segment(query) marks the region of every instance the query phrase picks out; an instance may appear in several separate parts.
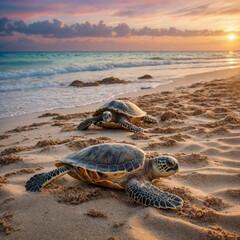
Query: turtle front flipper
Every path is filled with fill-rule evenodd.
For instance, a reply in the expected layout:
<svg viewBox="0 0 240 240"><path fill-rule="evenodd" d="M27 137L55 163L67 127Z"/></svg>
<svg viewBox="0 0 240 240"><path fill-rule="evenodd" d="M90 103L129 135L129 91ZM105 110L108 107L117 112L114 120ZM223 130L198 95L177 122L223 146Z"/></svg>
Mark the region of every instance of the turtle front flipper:
<svg viewBox="0 0 240 240"><path fill-rule="evenodd" d="M149 115L146 115L142 117L142 119L144 122L153 123L159 123L159 121L153 117Z"/></svg>
<svg viewBox="0 0 240 240"><path fill-rule="evenodd" d="M128 194L134 201L144 205L147 206L153 206L157 208L170 209L176 209L177 207L181 207L183 204L183 200L179 197L173 194L167 192L163 192L161 191L156 187L149 183L143 183L138 181L138 179L131 179L131 180L127 182L125 188Z"/></svg>
<svg viewBox="0 0 240 240"><path fill-rule="evenodd" d="M90 127L89 126L97 122L98 120L99 122L99 118L95 116L88 118L83 121L78 125L77 129L80 130L86 130Z"/></svg>
<svg viewBox="0 0 240 240"><path fill-rule="evenodd" d="M143 129L123 119L120 119L118 122L119 125L123 128L130 131L135 132L139 132L143 131Z"/></svg>
<svg viewBox="0 0 240 240"><path fill-rule="evenodd" d="M38 174L35 175L28 180L25 185L26 190L31 192L35 192L39 190L43 187L51 182L57 178L69 172L71 168L71 167L67 165L63 165L58 168L46 173L42 173Z"/></svg>

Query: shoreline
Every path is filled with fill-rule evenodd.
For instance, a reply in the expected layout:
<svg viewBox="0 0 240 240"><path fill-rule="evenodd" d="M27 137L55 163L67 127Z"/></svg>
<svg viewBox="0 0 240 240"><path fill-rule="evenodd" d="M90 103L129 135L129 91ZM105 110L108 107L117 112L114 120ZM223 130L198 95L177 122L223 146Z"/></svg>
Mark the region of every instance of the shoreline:
<svg viewBox="0 0 240 240"><path fill-rule="evenodd" d="M172 82L158 86L154 88L148 89L144 89L137 91L126 93L120 94L115 96L110 99L104 101L82 106L66 108L60 108L32 113L29 113L17 116L8 117L0 119L0 129L4 129L6 132L10 128L16 127L20 125L29 125L32 121L39 122L44 121L40 118L38 116L48 112L52 112L62 114L70 114L88 112L93 111L100 106L106 102L112 99L121 98L135 98L140 96L147 95L163 91L172 91L179 87L186 87L199 82L203 82L210 81L216 79L220 79L232 77L236 75L240 74L240 67L236 67L220 70L216 70L208 72L187 75L183 77L178 78L174 78Z"/></svg>

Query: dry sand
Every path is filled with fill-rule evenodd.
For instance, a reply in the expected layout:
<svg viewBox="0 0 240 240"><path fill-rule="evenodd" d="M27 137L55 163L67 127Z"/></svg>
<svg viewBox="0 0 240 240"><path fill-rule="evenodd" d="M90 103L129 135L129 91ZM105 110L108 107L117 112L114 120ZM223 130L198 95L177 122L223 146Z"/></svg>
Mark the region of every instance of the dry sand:
<svg viewBox="0 0 240 240"><path fill-rule="evenodd" d="M178 239L240 239L240 73L238 69L187 77L181 80L176 85L171 84L162 88L153 89L133 95L124 96L161 121L159 124L139 124L146 129L144 133L136 134L122 130L106 130L93 126L87 131L76 131L77 124L91 113L98 104L79 109L52 111L49 115L35 114L21 117L11 118L1 120L0 151L0 239L21 239L25 240L52 239L137 239L173 240ZM144 207L132 202L127 196L125 192L102 188L80 182L66 175L48 186L38 193L29 193L25 191L24 184L33 174L47 171L53 168L54 161L71 153L88 146L105 142L126 142L138 146L146 151L148 158L161 154L171 154L180 160L180 172L174 176L155 182L158 187L181 196L184 200L184 207L178 211L162 210L149 207Z"/></svg>

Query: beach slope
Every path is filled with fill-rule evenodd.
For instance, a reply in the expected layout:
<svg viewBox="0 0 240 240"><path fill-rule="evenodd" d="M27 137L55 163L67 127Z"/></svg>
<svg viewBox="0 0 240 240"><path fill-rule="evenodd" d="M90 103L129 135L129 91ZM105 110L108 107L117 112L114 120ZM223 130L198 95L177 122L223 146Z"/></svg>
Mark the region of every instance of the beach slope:
<svg viewBox="0 0 240 240"><path fill-rule="evenodd" d="M199 81L186 86L180 86L174 89L154 90L139 96L126 97L144 110L159 120L158 124L141 122L140 126L146 130L142 133L133 133L118 129L102 129L92 125L88 131L77 131L76 128L80 121L91 115L93 107L85 109L76 113L58 112L51 111L47 114L39 114L35 119L22 121L20 125L11 128L11 119L1 127L0 144L0 239L42 239L130 239L134 240L151 239L157 240L202 239L240 239L240 77L239 72L235 77L225 78L217 78L212 75L212 81ZM180 172L173 176L153 183L159 188L176 194L183 198L184 202L183 208L176 211L168 210L161 210L149 207L144 207L132 202L124 191L120 191L103 188L83 183L66 175L60 178L37 193L27 193L24 187L26 181L35 174L51 170L54 166L54 161L83 148L92 145L106 142L128 143L138 146L144 150L149 158L162 154L170 154L179 160Z"/></svg>

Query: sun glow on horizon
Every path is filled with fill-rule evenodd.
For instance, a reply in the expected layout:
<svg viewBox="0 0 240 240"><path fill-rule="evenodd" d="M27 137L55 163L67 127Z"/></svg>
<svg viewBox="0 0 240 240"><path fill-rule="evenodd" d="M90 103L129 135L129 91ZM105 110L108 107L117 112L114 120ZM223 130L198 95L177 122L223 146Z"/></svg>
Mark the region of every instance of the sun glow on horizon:
<svg viewBox="0 0 240 240"><path fill-rule="evenodd" d="M234 34L229 34L227 37L229 41L232 41L236 39L236 35Z"/></svg>

